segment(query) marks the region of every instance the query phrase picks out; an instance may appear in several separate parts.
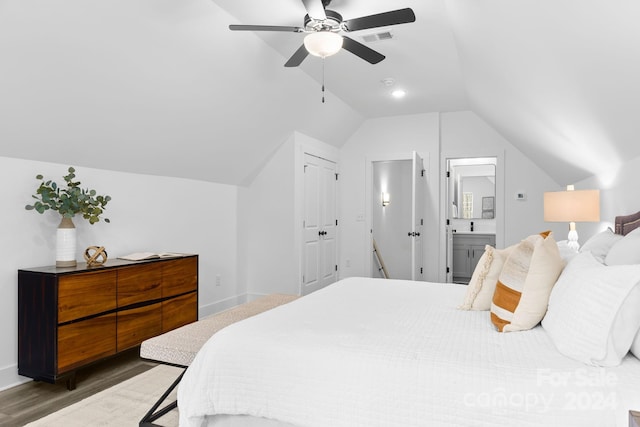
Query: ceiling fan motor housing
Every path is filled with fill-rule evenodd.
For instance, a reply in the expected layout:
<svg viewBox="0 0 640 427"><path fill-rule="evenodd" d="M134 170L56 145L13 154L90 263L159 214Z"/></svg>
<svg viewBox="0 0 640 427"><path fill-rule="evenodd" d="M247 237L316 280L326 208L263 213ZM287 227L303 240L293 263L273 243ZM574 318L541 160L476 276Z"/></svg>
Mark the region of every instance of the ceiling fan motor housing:
<svg viewBox="0 0 640 427"><path fill-rule="evenodd" d="M330 10L325 10L326 18L325 20L316 20L312 18L307 14L304 19L304 27L306 31L338 31L341 29L341 25L343 21L342 15L334 11Z"/></svg>

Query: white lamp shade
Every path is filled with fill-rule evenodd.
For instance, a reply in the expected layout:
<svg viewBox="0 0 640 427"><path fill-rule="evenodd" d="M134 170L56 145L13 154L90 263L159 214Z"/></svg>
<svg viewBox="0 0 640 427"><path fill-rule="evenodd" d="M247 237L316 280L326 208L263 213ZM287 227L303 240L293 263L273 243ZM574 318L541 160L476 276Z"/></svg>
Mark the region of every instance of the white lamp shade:
<svg viewBox="0 0 640 427"><path fill-rule="evenodd" d="M323 58L336 54L342 47L343 41L343 37L336 33L328 31L319 31L308 34L304 39L304 43L305 47L310 54Z"/></svg>
<svg viewBox="0 0 640 427"><path fill-rule="evenodd" d="M544 192L544 220L550 222L596 222L600 220L600 195L599 190L573 190L569 191Z"/></svg>

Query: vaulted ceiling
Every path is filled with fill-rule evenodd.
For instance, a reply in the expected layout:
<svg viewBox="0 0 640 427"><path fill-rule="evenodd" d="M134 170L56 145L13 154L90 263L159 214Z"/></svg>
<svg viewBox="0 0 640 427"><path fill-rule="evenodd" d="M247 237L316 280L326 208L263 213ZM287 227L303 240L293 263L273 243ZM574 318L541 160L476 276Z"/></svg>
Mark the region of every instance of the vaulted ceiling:
<svg viewBox="0 0 640 427"><path fill-rule="evenodd" d="M283 141L296 130L340 148L366 118L405 114L473 110L561 184L571 183L640 155L640 145L635 141L640 132L640 28L637 24L640 6L636 0L485 0L401 0L332 0L330 7L347 19L411 6L417 22L351 33L351 37L384 54L387 59L373 66L345 51L323 61L309 56L299 68L286 68L282 65L302 43L302 33L230 32L228 24L301 25L305 10L301 0L0 0L0 155L115 170L182 177L232 184L246 183ZM404 88L408 95L401 101L388 96L392 88ZM391 39L368 42L363 38L385 31ZM326 103L321 103L321 83L325 79ZM382 84L391 77L394 86Z"/></svg>

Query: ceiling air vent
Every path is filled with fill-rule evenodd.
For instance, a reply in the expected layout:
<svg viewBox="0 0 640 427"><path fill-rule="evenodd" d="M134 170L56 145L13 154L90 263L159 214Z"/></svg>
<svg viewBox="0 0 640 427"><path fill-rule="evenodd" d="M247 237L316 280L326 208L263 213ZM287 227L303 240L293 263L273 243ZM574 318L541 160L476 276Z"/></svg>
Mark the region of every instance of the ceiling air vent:
<svg viewBox="0 0 640 427"><path fill-rule="evenodd" d="M370 43L378 41L387 40L392 39L393 37L392 33L388 31L387 31L379 33L366 35L362 37L365 42Z"/></svg>

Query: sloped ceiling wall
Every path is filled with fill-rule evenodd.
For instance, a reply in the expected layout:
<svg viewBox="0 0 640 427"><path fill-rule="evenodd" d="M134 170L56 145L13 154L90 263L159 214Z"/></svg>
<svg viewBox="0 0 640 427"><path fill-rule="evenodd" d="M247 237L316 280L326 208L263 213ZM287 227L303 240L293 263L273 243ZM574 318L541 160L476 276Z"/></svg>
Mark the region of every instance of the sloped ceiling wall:
<svg viewBox="0 0 640 427"><path fill-rule="evenodd" d="M640 129L640 26L640 2L633 0L410 0L392 3L381 0L334 0L332 5L349 17L404 7L414 7L418 21L394 29L397 39L376 46L388 56L383 69L353 61L352 55L339 53L328 66L327 104L321 104L318 63L303 64L299 69L284 69L283 64L300 39L229 32L228 23L264 23L299 25L301 0L274 0L267 2L235 0L1 0L0 5L0 155L129 172L182 177L231 184L246 184L282 142L296 130L340 148L366 117L471 109L547 172L561 186L600 172L614 170L622 162L640 156ZM398 77L425 85L409 89L422 100L410 99L404 106L380 106L380 81L395 69ZM260 16L260 22L244 22Z"/></svg>
<svg viewBox="0 0 640 427"><path fill-rule="evenodd" d="M640 155L640 119L640 25L640 3L636 1L522 0L492 0L479 2L469 0L446 2L458 50L471 108L542 168L561 185L570 184L588 176L614 170L623 162Z"/></svg>
<svg viewBox="0 0 640 427"><path fill-rule="evenodd" d="M0 148L0 156L23 158L80 166L139 173L181 177L230 184L241 184L251 177L275 149L297 130L331 144L341 145L361 123L362 116L339 99L328 94L327 105L320 104L320 89L315 81L303 73L282 72L282 57L257 37L245 40L240 51L236 43L228 43L230 15L209 0L2 0L0 4ZM314 94L302 98L301 93Z"/></svg>

